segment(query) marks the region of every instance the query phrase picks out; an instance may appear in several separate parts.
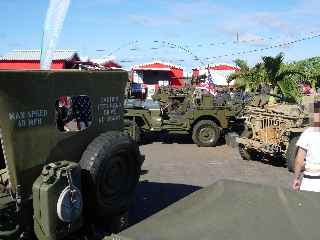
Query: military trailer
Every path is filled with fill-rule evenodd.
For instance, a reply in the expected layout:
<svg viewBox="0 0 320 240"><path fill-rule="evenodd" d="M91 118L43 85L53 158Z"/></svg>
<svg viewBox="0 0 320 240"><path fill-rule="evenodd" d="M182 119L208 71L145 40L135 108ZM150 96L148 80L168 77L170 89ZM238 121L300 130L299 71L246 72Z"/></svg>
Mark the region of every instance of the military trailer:
<svg viewBox="0 0 320 240"><path fill-rule="evenodd" d="M133 123L137 126L137 135L136 139L140 138L141 133L148 132L154 132L165 131L169 133L184 134L191 134L195 144L202 147L208 147L215 146L220 138L235 122L235 116L237 116L242 109L242 105L239 101L236 105L221 96L215 96L208 94L201 94L194 93L186 95L180 94L172 96L168 96L168 100L166 104L151 100L141 101L134 99L128 99L125 105L125 119Z"/></svg>
<svg viewBox="0 0 320 240"><path fill-rule="evenodd" d="M309 117L305 112L302 106L285 102L281 102L273 105L264 104L264 106L251 105L247 106L242 117L245 119L245 128L241 135L236 139L241 157L245 160L258 160L265 156L269 156L272 159L286 160L287 167L291 171L293 170L295 157L297 149L296 147L296 143L300 135L309 124Z"/></svg>
<svg viewBox="0 0 320 240"><path fill-rule="evenodd" d="M320 239L319 225L316 220L320 213L319 207L320 199L319 193L309 192L293 192L283 188L267 186L259 184L249 183L230 180L220 180L212 185L199 190L195 192L137 224L119 233L119 235L114 235L104 238L104 240L147 240L151 239L172 240L227 240L261 240L280 239L285 240Z"/></svg>
<svg viewBox="0 0 320 240"><path fill-rule="evenodd" d="M0 239L23 239L56 240L69 238L86 229L90 229L98 223L121 228L121 224L115 225L117 219L119 223L125 224L125 216L134 196L134 191L139 179L142 160L138 146L127 134L123 133L123 106L125 86L128 77L125 71L73 71L0 71L0 132L1 139L0 164L1 168L0 177L1 194L0 203Z"/></svg>

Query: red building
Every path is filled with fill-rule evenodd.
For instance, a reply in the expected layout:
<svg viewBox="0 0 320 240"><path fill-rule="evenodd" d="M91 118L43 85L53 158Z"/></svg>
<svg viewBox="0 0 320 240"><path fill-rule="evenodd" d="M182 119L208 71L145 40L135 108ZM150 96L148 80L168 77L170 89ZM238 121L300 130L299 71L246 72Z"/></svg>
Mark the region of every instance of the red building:
<svg viewBox="0 0 320 240"><path fill-rule="evenodd" d="M15 50L0 58L0 69L40 69L40 50ZM53 59L51 69L69 69L73 67L75 63L80 60L79 56L75 51L69 50L56 50L53 55Z"/></svg>
<svg viewBox="0 0 320 240"><path fill-rule="evenodd" d="M150 98L158 88L159 86L164 85L168 85L172 86L176 88L180 88L184 86L183 73L183 68L179 66L173 65L174 64L163 63L159 61L148 63L135 66L132 67L132 73L131 80L135 83L145 84L147 91L147 97Z"/></svg>
<svg viewBox="0 0 320 240"><path fill-rule="evenodd" d="M209 70L214 83L218 85L228 85L227 80L228 76L232 73L236 71L238 71L241 69L237 66L236 66L228 64L214 64L210 65L206 66L208 67L200 68L200 67L192 69L192 75L193 77L197 77L203 75L208 75L208 68Z"/></svg>
<svg viewBox="0 0 320 240"><path fill-rule="evenodd" d="M139 82L147 84L155 84L160 85L167 81L170 86L179 87L177 88L184 86L183 75L183 69L182 67L171 64L163 63L159 61L155 61L155 62L143 64L137 66L133 66L132 68L133 76L133 82Z"/></svg>

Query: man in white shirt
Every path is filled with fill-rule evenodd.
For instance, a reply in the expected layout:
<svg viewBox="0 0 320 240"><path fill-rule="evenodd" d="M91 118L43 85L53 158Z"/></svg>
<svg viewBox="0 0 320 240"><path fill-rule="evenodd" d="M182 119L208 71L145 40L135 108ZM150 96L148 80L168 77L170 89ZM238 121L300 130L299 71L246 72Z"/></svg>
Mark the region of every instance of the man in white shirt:
<svg viewBox="0 0 320 240"><path fill-rule="evenodd" d="M309 191L320 192L320 101L316 101L314 105L312 120L312 126L306 129L301 135L297 143L298 149L295 162L294 174L294 178L292 184L293 190L298 191L300 190L305 191ZM300 176L302 171L304 171L303 174L302 181Z"/></svg>

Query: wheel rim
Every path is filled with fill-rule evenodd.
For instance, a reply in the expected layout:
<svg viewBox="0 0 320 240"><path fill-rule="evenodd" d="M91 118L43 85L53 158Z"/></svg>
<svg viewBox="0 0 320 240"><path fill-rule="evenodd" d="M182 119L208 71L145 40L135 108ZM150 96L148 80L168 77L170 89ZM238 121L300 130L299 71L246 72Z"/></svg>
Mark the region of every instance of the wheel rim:
<svg viewBox="0 0 320 240"><path fill-rule="evenodd" d="M199 141L203 143L210 143L214 142L215 137L216 133L215 135L215 129L210 126L206 126L202 127L199 131L198 135L199 137Z"/></svg>
<svg viewBox="0 0 320 240"><path fill-rule="evenodd" d="M113 200L113 199L121 197L122 194L127 191L129 185L130 179L129 167L126 163L124 156L115 156L109 169L103 173L102 179L100 183L100 194L103 195L104 202L108 202L108 200Z"/></svg>

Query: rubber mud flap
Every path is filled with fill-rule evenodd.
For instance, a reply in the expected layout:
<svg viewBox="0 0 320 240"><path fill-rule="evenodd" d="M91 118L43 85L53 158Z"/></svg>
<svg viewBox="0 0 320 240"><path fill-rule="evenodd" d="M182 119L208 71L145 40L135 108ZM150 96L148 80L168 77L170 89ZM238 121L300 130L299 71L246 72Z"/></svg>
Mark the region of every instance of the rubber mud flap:
<svg viewBox="0 0 320 240"><path fill-rule="evenodd" d="M137 143L130 138L126 133L112 131L100 135L91 142L81 157L80 164L83 170L83 183L84 209L85 213L91 217L108 217L116 216L126 211L132 203L136 186L138 182L141 168L140 159L141 157Z"/></svg>

